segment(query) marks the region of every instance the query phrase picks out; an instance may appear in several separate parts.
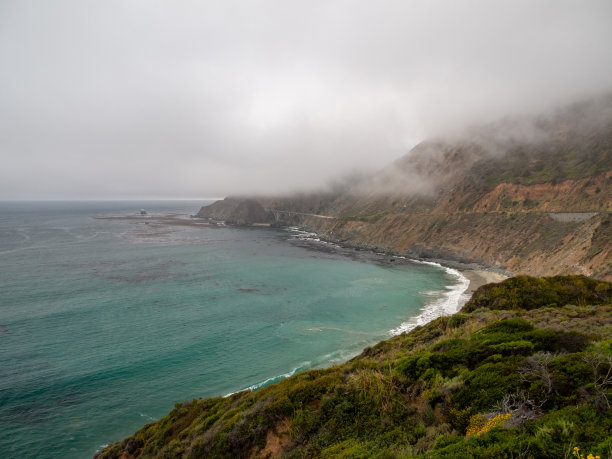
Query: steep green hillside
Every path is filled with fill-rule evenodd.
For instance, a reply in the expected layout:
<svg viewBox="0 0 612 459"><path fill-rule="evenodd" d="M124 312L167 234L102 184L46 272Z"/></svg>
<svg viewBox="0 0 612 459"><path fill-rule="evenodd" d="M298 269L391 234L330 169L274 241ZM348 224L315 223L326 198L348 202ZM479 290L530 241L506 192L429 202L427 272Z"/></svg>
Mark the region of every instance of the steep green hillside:
<svg viewBox="0 0 612 459"><path fill-rule="evenodd" d="M130 437L103 450L98 458L135 457L448 457L571 457L576 446L582 452L609 458L612 454L612 284L579 276L538 279L524 276L481 287L461 313L438 319L411 332L380 343L345 364L322 370L307 371L255 392L244 391L225 398L195 400L179 404L165 418L147 425Z"/></svg>

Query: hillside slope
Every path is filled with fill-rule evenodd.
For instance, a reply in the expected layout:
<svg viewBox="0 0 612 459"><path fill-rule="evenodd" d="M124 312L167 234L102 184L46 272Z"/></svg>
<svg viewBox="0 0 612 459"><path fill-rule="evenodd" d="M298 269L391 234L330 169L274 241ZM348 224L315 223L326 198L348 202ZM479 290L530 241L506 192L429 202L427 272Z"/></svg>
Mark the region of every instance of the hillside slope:
<svg viewBox="0 0 612 459"><path fill-rule="evenodd" d="M538 118L505 120L474 130L460 139L424 142L390 166L340 192L257 199L265 211L252 220L234 209L239 198L230 198L201 209L199 216L249 224L297 225L319 233L327 239L345 244L393 251L408 256L469 262L530 275L584 274L612 281L612 96L576 104ZM316 218L314 214L335 218Z"/></svg>
<svg viewBox="0 0 612 459"><path fill-rule="evenodd" d="M522 276L479 288L461 313L439 319L370 348L347 363L327 369L306 371L255 392L245 391L227 397L195 400L179 404L165 418L147 425L133 435L101 451L97 458L168 457L352 457L356 458L431 457L570 457L574 448L603 457L612 457L612 410L612 284L579 276L536 278Z"/></svg>

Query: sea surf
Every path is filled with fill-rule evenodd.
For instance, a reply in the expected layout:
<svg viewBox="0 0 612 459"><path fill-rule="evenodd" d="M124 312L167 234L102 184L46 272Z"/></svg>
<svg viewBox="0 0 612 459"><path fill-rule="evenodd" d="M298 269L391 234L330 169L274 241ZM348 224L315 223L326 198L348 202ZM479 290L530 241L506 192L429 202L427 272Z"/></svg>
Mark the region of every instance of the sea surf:
<svg viewBox="0 0 612 459"><path fill-rule="evenodd" d="M288 230L248 229L211 225L190 218L200 204L192 201L138 202L0 202L0 377L0 452L2 457L89 457L103 445L121 439L146 423L164 416L176 402L199 397L220 396L242 390L255 390L301 371L340 363L359 353L363 348L458 308L467 281L458 272L436 265L401 259L389 264L388 255L359 252L314 240L317 236ZM169 224L167 215L184 223Z"/></svg>

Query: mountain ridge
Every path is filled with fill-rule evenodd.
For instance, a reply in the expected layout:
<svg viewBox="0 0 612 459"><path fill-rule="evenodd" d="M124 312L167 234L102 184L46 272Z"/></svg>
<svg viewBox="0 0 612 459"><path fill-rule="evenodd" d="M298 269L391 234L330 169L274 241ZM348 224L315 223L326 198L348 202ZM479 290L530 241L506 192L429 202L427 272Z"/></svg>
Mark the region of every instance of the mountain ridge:
<svg viewBox="0 0 612 459"><path fill-rule="evenodd" d="M578 104L528 123L518 122L518 135L506 131L508 120L478 131L472 141L461 140L424 142L387 168L333 192L307 193L276 197L230 197L199 210L198 217L240 225L299 226L341 244L423 258L436 258L491 267L522 275L478 288L461 312L435 320L372 346L346 363L329 368L302 372L260 390L180 403L163 419L148 424L131 436L107 447L96 455L97 459L148 457L230 457L247 458L306 457L351 458L562 457L612 457L612 416L612 283L600 279L612 279L612 96L600 101Z"/></svg>
<svg viewBox="0 0 612 459"><path fill-rule="evenodd" d="M318 233L322 238L342 244L355 245L421 258L446 258L451 261L474 263L505 270L512 274L524 273L537 276L567 274L584 274L612 281L612 95L600 100L571 105L552 114L527 121L501 122L475 130L473 139L436 140L423 142L389 166L337 192L305 193L281 197L231 197L201 209L197 216L245 225L257 223L275 226L298 226ZM235 210L238 202L247 200L258 204L257 221ZM312 214L331 216L335 219L315 218Z"/></svg>

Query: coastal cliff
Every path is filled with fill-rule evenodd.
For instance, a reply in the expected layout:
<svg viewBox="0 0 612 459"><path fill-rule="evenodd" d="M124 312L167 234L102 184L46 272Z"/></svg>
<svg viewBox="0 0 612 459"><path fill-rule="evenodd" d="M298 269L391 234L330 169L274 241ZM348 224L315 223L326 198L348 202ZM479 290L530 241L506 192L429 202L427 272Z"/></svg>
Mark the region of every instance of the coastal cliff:
<svg viewBox="0 0 612 459"><path fill-rule="evenodd" d="M275 458L280 457L426 458L487 457L612 457L612 410L612 283L612 204L612 96L571 106L554 113L526 121L508 120L475 130L469 138L424 142L387 168L335 191L276 197L230 197L199 210L198 217L239 225L299 226L343 245L381 250L416 257L477 264L523 275L478 288L460 313L438 319L369 348L346 363L326 369L305 371L259 390L178 403L168 415L98 453L96 458L177 457Z"/></svg>
<svg viewBox="0 0 612 459"><path fill-rule="evenodd" d="M412 257L441 259L498 268L514 274L523 273L534 275L582 274L612 281L612 97L567 106L545 116L516 120L507 120L476 129L460 138L424 142L390 166L336 192L304 194L284 197L228 198L201 209L197 216L244 224L291 225L319 233L325 239L347 245L393 252ZM259 212L249 212L254 200Z"/></svg>

